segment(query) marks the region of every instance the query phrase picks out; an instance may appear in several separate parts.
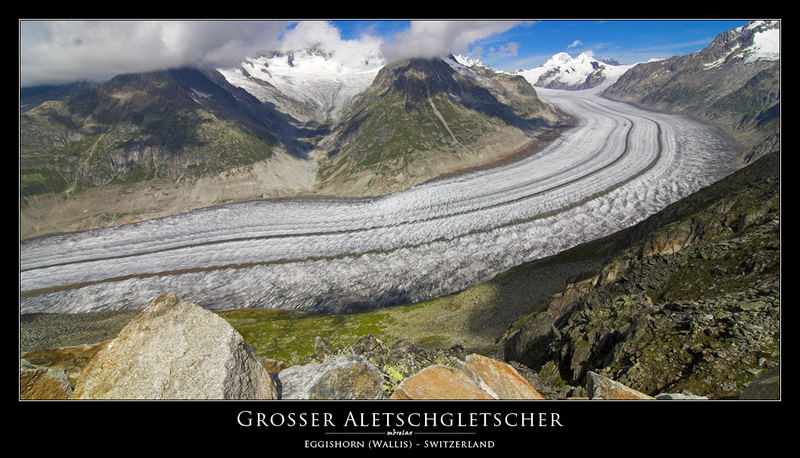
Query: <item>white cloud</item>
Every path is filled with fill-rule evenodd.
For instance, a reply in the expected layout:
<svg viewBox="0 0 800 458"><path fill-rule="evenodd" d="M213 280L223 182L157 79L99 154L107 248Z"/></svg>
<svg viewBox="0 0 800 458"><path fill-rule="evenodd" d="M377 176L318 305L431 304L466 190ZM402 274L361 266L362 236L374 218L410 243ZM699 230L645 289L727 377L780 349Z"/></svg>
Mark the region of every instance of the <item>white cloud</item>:
<svg viewBox="0 0 800 458"><path fill-rule="evenodd" d="M67 82L82 79L105 79L117 74L155 70L183 66L209 67L233 65L241 61L243 57L274 46L281 34L290 23L283 21L20 21L20 83L26 85Z"/></svg>
<svg viewBox="0 0 800 458"><path fill-rule="evenodd" d="M482 39L507 31L520 23L501 21L412 21L409 27L398 34L387 44L369 28L357 39L343 40L337 26L325 21L67 21L20 21L20 82L22 86L62 83L83 79L104 80L118 74L149 71L186 66L206 68L237 66L246 57L256 56L265 50L291 51L316 46L335 54L340 62L362 63L365 57L372 63L386 58L392 60L408 57L433 57L468 52L470 46ZM492 49L493 54L516 55L519 44L511 42Z"/></svg>
<svg viewBox="0 0 800 458"><path fill-rule="evenodd" d="M397 34L393 42L384 46L384 55L391 61L411 57L431 58L444 56L450 53L467 53L470 44L487 37L504 32L519 24L519 22L493 21L412 21L409 28Z"/></svg>
<svg viewBox="0 0 800 458"><path fill-rule="evenodd" d="M571 44L567 46L567 50L568 49L579 46L583 44L583 42L579 40L576 40L571 43Z"/></svg>
<svg viewBox="0 0 800 458"><path fill-rule="evenodd" d="M303 21L283 35L280 40L279 51L287 52L310 48L316 46L337 56L338 61L346 64L350 63L357 65L363 63L364 58L371 60L378 60L381 56L382 39L367 31L358 39L352 40L342 40L340 30L326 21Z"/></svg>
<svg viewBox="0 0 800 458"><path fill-rule="evenodd" d="M520 44L515 42L509 42L500 46L496 51L496 55L501 57L512 56L517 56Z"/></svg>

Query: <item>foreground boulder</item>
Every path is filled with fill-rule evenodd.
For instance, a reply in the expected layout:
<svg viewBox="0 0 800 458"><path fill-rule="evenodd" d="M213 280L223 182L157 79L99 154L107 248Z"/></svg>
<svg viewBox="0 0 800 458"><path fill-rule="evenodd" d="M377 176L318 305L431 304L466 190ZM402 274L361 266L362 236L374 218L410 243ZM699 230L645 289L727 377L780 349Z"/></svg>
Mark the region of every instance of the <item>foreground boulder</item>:
<svg viewBox="0 0 800 458"><path fill-rule="evenodd" d="M413 376L402 381L390 398L395 399L544 399L511 365L477 354L469 354L463 363L451 368L441 364L428 367Z"/></svg>
<svg viewBox="0 0 800 458"><path fill-rule="evenodd" d="M500 361L477 354L470 354L465 359L466 367L473 371L480 381L482 388L486 391L494 394L495 399L546 399L510 365Z"/></svg>
<svg viewBox="0 0 800 458"><path fill-rule="evenodd" d="M343 354L331 358L321 363L311 363L289 367L277 373L276 377L278 381L281 399L349 399L380 399L382 395L383 376L380 370L368 362L364 356Z"/></svg>
<svg viewBox="0 0 800 458"><path fill-rule="evenodd" d="M89 399L277 399L277 392L273 380L258 360L254 352L234 329L221 317L195 304L183 301L174 295L166 293L160 296L125 327L113 341L90 361L79 376L72 398Z"/></svg>
<svg viewBox="0 0 800 458"><path fill-rule="evenodd" d="M310 362L322 363L338 355L359 355L365 357L367 361L381 371L383 378L383 384L382 389L384 398L389 397L394 391L403 379L407 378L432 365L440 364L450 367L455 367L463 364L465 357L463 347L456 345L447 349L424 349L411 342L400 339L388 346L370 334L362 336L350 346L334 349L326 338L320 337L315 338L314 353L302 361L302 365Z"/></svg>
<svg viewBox="0 0 800 458"><path fill-rule="evenodd" d="M780 366L776 366L771 370L760 376L748 384L741 394L739 399L762 400L777 400L781 398L780 383Z"/></svg>
<svg viewBox="0 0 800 458"><path fill-rule="evenodd" d="M460 370L442 365L434 365L426 368L417 374L404 380L392 394L391 399L457 399L464 400L495 399L480 387L477 382Z"/></svg>
<svg viewBox="0 0 800 458"><path fill-rule="evenodd" d="M67 372L63 369L59 369L42 367L32 364L25 359L21 359L20 364L20 399L29 400L37 399L48 400L58 400L69 399L73 392Z"/></svg>
<svg viewBox="0 0 800 458"><path fill-rule="evenodd" d="M654 398L594 372L590 371L587 374L587 381L586 388L591 399L620 400L652 400Z"/></svg>

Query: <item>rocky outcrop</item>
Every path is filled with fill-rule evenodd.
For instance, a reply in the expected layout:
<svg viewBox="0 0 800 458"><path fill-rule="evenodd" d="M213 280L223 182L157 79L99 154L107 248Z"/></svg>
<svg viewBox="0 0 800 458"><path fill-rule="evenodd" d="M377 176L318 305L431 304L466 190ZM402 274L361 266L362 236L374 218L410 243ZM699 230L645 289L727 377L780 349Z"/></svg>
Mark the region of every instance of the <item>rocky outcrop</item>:
<svg viewBox="0 0 800 458"><path fill-rule="evenodd" d="M505 335L505 358L530 366L559 398L575 396L590 372L607 377L652 397L664 393L688 393L713 399L738 397L750 380L778 364L780 356L780 157L773 152L746 168L649 218L640 224L602 241L610 250L604 268L588 278L573 283L551 299L545 310L518 319Z"/></svg>
<svg viewBox="0 0 800 458"><path fill-rule="evenodd" d="M317 400L328 399L348 400L359 399L381 399L382 391L383 375L374 365L370 364L363 355L336 355L322 363L313 363L291 366L277 373L276 377L280 399L313 399Z"/></svg>
<svg viewBox="0 0 800 458"><path fill-rule="evenodd" d="M456 345L447 349L423 349L413 343L400 339L388 346L368 333L350 345L335 350L324 337L315 337L314 353L303 360L301 364L284 369L276 374L281 399L532 399L545 399L512 365L478 354L467 354L463 347Z"/></svg>
<svg viewBox="0 0 800 458"><path fill-rule="evenodd" d="M497 399L546 399L534 389L512 366L503 362L477 354L471 354L466 357L465 362L466 369L471 370L479 380L481 388Z"/></svg>
<svg viewBox="0 0 800 458"><path fill-rule="evenodd" d="M63 370L68 374L71 385L74 386L81 371L98 352L106 347L111 341L108 340L97 343L38 350L20 353L22 358L35 365L56 369Z"/></svg>
<svg viewBox="0 0 800 458"><path fill-rule="evenodd" d="M470 354L465 358L465 362L454 367L450 367L439 364L427 367L418 373L403 380L391 396L391 399L518 399L544 399L511 365L477 354Z"/></svg>
<svg viewBox="0 0 800 458"><path fill-rule="evenodd" d="M174 295L165 292L126 326L114 340L88 363L78 378L73 398L84 399L276 399L277 393L273 380L258 360L253 351L227 322L215 314L195 304L183 301Z"/></svg>
<svg viewBox="0 0 800 458"><path fill-rule="evenodd" d="M315 338L315 353L300 363L321 363L338 355L356 355L363 356L371 364L378 368L383 376L382 389L385 397L390 396L397 387L400 382L427 367L438 364L454 367L462 363L465 357L464 350L461 346L455 346L448 349L437 349L425 350L410 342L400 339L388 346L370 334L360 337L354 344L334 350L325 338L319 337Z"/></svg>
<svg viewBox="0 0 800 458"><path fill-rule="evenodd" d="M52 368L37 366L21 358L20 365L20 399L27 400L39 399L40 400L60 400L69 399L73 392L67 372L63 369Z"/></svg>

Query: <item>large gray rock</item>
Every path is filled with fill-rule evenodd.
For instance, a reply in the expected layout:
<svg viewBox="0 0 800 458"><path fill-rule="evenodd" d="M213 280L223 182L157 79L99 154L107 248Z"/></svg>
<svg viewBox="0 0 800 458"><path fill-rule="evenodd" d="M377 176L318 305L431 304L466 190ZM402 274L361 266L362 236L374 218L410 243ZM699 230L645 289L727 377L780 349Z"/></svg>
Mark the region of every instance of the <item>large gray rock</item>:
<svg viewBox="0 0 800 458"><path fill-rule="evenodd" d="M383 376L380 370L368 362L364 356L344 354L333 357L321 363L313 363L291 366L279 372L276 377L279 385L280 399L380 399L382 395Z"/></svg>
<svg viewBox="0 0 800 458"><path fill-rule="evenodd" d="M740 399L761 400L776 400L781 399L780 382L780 366L777 366L750 382L740 395Z"/></svg>
<svg viewBox="0 0 800 458"><path fill-rule="evenodd" d="M258 360L254 352L237 332L221 317L195 304L183 301L174 295L167 293L160 296L125 327L106 349L102 350L86 365L77 382L73 398L94 399L277 399L277 392L273 380Z"/></svg>

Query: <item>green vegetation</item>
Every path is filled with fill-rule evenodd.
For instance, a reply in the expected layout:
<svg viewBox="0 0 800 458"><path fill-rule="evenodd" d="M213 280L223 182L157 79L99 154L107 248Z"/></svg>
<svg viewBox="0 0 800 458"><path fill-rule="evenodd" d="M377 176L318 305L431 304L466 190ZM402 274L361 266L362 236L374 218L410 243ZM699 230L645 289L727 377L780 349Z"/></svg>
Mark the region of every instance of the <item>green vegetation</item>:
<svg viewBox="0 0 800 458"><path fill-rule="evenodd" d="M217 312L233 326L256 351L259 356L295 364L313 353L314 338L318 336L327 338L334 348L350 345L359 337L370 334L389 346L398 339L404 339L426 349L447 348L460 343L468 351L502 359L502 344L500 338L516 317L540 310L549 296L563 289L575 275L599 267L600 255L590 259L577 259L574 250L583 253L600 251L594 241L591 249L580 246L559 255L525 264L503 273L488 282L452 294L413 304L394 306L346 314L324 315L293 311L246 309Z"/></svg>
<svg viewBox="0 0 800 458"><path fill-rule="evenodd" d="M54 193L61 192L68 188L69 184L57 171L44 169L25 169L20 171L20 192L22 196L45 193Z"/></svg>
<svg viewBox="0 0 800 458"><path fill-rule="evenodd" d="M459 75L443 62L413 59L386 67L377 77L372 87L356 100L341 124L342 128L336 135L331 159L320 164L318 175L323 183L347 183L354 177L353 170L383 177L394 177L405 173L410 164L458 154L520 119L520 112L529 116L542 110L544 106L528 83L523 80L509 80L487 75L487 79L497 78L503 81L490 82L491 91Z"/></svg>

